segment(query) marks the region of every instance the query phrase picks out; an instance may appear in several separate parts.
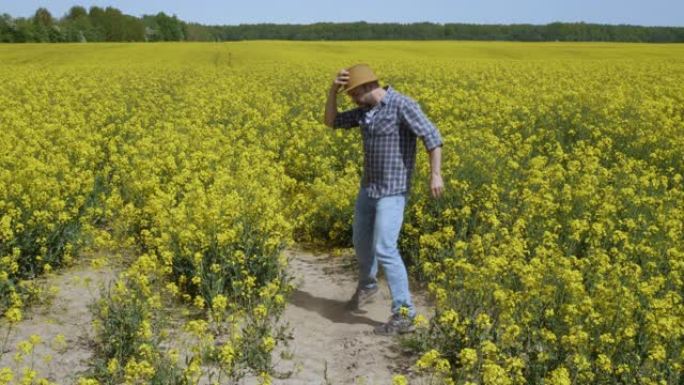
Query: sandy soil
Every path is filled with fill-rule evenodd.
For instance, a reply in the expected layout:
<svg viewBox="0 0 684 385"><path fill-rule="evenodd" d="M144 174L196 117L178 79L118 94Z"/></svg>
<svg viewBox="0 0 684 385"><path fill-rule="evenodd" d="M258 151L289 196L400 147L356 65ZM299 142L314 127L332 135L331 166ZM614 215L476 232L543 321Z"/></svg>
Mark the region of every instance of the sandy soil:
<svg viewBox="0 0 684 385"><path fill-rule="evenodd" d="M356 286L356 262L353 254L333 257L328 253L320 253L298 249L291 249L286 251L290 261L290 270L298 286L282 318L290 324L293 334L287 350L294 355L291 359L278 358L278 348L274 354L274 360L278 362L277 369L282 372L296 371L291 377L286 379L274 379L274 384L390 384L393 374L404 374L415 383L419 382L411 367L418 357L412 357L407 350L402 348L397 337L377 336L372 331L374 326L386 321L390 314L391 297L386 282L380 276L380 290L373 302L367 305L363 314L352 314L344 309L345 302L351 297ZM412 285L412 294L418 313L429 316L429 306L423 294L415 290Z"/></svg>
<svg viewBox="0 0 684 385"><path fill-rule="evenodd" d="M47 278L40 278L48 286L55 286L60 289L50 303L36 305L25 310L23 320L10 329L6 323L0 323L0 350L9 330L9 337L3 353L0 357L0 368L7 367L12 368L18 378L22 368L32 366L37 372L38 376L60 384L72 384L80 373L88 368L87 361L91 356L91 350L93 334L91 324L92 317L87 305L100 297L99 287L106 284L116 276L112 266L93 268L90 263L92 256L78 261L77 265L57 272ZM34 350L33 357L27 356L22 363L15 362L14 357L19 350L16 345L21 341L28 340L31 335L39 336L41 341ZM55 344L54 339L60 334L64 336L64 344ZM46 356L51 356L51 360L45 360Z"/></svg>

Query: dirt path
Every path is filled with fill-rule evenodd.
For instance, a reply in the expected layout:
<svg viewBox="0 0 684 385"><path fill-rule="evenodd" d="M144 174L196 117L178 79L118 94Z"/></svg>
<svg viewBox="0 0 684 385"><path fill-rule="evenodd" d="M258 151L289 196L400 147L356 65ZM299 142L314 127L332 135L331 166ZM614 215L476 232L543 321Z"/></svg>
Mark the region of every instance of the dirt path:
<svg viewBox="0 0 684 385"><path fill-rule="evenodd" d="M293 338L290 342L289 351L293 353L292 359L279 359L276 350L274 357L280 371L296 370L289 379L274 379L274 384L369 384L390 384L393 374L405 374L409 379L414 378L411 367L416 358L400 347L398 338L379 336L372 333L373 327L387 320L390 313L391 297L386 282L381 276L379 294L373 303L366 306L367 313L355 315L345 311L344 304L352 295L356 286L356 263L353 254L333 257L327 253L319 253L298 249L290 249L285 251L290 259L290 271L298 285L283 316L293 330ZM421 294L411 286L413 299L419 313L429 317L429 305Z"/></svg>
<svg viewBox="0 0 684 385"><path fill-rule="evenodd" d="M5 348L4 354L0 354L0 368L10 367L15 373L16 377L20 377L22 368L32 367L40 378L45 378L59 384L73 384L79 373L88 368L87 361L90 357L93 332L91 324L92 316L87 305L101 296L98 288L116 277L112 266L103 266L93 267L90 263L91 259L102 255L95 255L78 261L76 265L58 272L47 278L38 278L45 281L47 286L56 286L59 290L50 304L36 304L25 311L23 320L10 329L6 323L0 323L0 348L9 330L9 338ZM17 346L19 342L28 340L33 335L39 336L41 342L36 345L33 355L29 355L20 363L15 362L14 357L19 350ZM59 335L63 336L63 342L55 338ZM52 357L48 361L45 357Z"/></svg>
<svg viewBox="0 0 684 385"><path fill-rule="evenodd" d="M386 282L380 276L380 291L374 302L366 306L367 313L351 314L344 309L344 304L352 296L356 283L356 264L353 254L339 256L293 248L285 251L290 261L290 272L297 287L281 319L290 325L292 336L287 347L277 347L273 355L277 371L282 373L293 372L289 378L273 378L273 384L295 385L359 385L390 384L393 374L404 374L410 379L416 378L411 367L416 359L400 346L398 338L379 336L372 334L372 328L388 319L391 299ZM99 287L114 279L118 269L110 266L92 267L87 258L76 266L61 271L47 279L47 285L59 287L59 291L50 305L36 305L25 312L24 320L11 329L4 354L0 354L0 368L11 367L18 376L23 368L32 366L39 376L59 384L72 384L82 371L88 368L87 361L90 357L93 331L91 323L92 317L87 305L100 296ZM14 356L19 350L18 343L29 339L31 335L38 335L42 341L36 346L33 358L27 356L22 363L15 363ZM412 287L413 299L419 313L429 316L429 306L422 295ZM0 324L0 345L4 339L8 329L6 324ZM58 335L64 336L64 343L60 346L54 342ZM246 378L244 384L258 383L254 378ZM49 354L51 361L43 360Z"/></svg>

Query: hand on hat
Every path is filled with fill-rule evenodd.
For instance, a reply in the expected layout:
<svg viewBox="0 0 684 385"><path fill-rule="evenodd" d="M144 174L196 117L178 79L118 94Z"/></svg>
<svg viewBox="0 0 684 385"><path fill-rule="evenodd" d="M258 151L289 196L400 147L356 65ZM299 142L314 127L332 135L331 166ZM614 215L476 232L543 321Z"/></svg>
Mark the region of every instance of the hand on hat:
<svg viewBox="0 0 684 385"><path fill-rule="evenodd" d="M349 80L349 71L345 69L341 69L336 76L336 77L333 82L333 86L337 92L340 88L341 87L347 84Z"/></svg>

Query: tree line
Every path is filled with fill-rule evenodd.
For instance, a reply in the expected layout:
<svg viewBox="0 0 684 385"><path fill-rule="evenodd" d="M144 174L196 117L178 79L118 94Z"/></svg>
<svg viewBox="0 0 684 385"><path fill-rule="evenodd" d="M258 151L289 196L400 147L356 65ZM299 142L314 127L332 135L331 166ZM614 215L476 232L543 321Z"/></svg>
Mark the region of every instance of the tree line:
<svg viewBox="0 0 684 385"><path fill-rule="evenodd" d="M105 8L93 6L87 10L81 6L73 6L62 18L56 18L45 8L38 8L32 17L26 18L14 18L6 13L0 16L0 42L104 42L149 41L174 41L187 40L186 29L186 24L175 16L169 16L162 12L155 15L144 15L140 18L122 13L119 9L112 7Z"/></svg>
<svg viewBox="0 0 684 385"><path fill-rule="evenodd" d="M197 23L188 23L162 12L152 15L133 16L124 14L118 8L93 6L88 9L81 6L73 6L64 16L56 18L45 8L38 8L32 17L15 18L6 13L0 16L0 42L76 42L177 41L223 41L269 39L294 40L489 40L512 41L608 41L631 42L684 42L684 27L659 27L578 23L552 23L544 25L523 24L501 25L497 24L433 23L368 23L363 21L347 23L281 24L204 25Z"/></svg>

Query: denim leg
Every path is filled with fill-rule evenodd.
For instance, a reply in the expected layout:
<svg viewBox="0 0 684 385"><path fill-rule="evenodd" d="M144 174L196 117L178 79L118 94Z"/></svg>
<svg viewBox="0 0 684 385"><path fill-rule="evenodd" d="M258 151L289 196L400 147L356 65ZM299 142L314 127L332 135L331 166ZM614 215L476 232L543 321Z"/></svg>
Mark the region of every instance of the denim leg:
<svg viewBox="0 0 684 385"><path fill-rule="evenodd" d="M406 194L400 194L380 198L377 202L374 229L374 240L373 240L375 255L378 261L383 268L392 296L392 304L391 308L392 314L397 314L402 306L406 306L409 310L409 316L414 317L416 313L409 290L407 271L397 246L398 237L402 225L404 209L406 198Z"/></svg>
<svg viewBox="0 0 684 385"><path fill-rule="evenodd" d="M357 196L355 207L353 222L353 242L358 263L359 277L358 288L370 289L377 285L377 262L373 250L373 225L375 218L375 200L369 197L365 189L361 188Z"/></svg>

